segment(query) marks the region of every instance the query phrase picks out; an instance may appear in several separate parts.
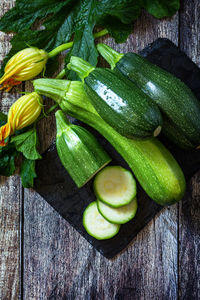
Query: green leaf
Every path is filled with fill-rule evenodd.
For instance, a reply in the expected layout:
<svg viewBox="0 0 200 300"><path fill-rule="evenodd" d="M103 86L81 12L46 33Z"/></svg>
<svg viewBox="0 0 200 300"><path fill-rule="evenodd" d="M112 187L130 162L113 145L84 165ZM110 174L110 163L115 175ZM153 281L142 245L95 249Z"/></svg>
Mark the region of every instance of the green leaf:
<svg viewBox="0 0 200 300"><path fill-rule="evenodd" d="M55 14L60 12L66 5L74 0L67 0L63 1L57 0L43 0L37 1L17 0L15 6L11 9L1 18L0 23L0 30L6 32L12 31L17 33L22 32L27 29L30 29L31 27L37 19L43 19L51 14Z"/></svg>
<svg viewBox="0 0 200 300"><path fill-rule="evenodd" d="M12 38L11 43L12 47L10 51L5 58L0 72L0 76L2 76L4 71L5 66L8 60L16 53L21 50L30 46L34 46L46 50L47 52L52 50L56 47L63 43L66 43L70 38L72 34L74 27L74 17L75 10L73 9L70 13L71 6L70 2L73 2L73 7L77 1L68 0L64 1L54 0L50 0L51 4L48 9L48 0L34 1L18 0L16 6L12 9L6 13L0 21L0 30L7 32L13 31L18 33ZM43 21L41 30L32 30L31 27L34 23L37 18ZM51 64L51 74L58 68L56 63L52 68L51 59L47 64L48 69L48 64ZM54 13L50 15L47 20L43 20L43 18L54 11ZM18 9L22 12L27 12L18 15ZM68 14L65 10L69 10ZM10 22L14 22L11 26ZM13 20L10 19L12 15ZM25 6L23 10L23 5ZM28 2L28 4L24 4Z"/></svg>
<svg viewBox="0 0 200 300"><path fill-rule="evenodd" d="M97 18L98 22L103 18L111 16L118 18L121 22L125 24L129 24L138 18L141 12L141 9L143 5L143 0L139 0L135 1L131 0L101 0L100 2L99 0L97 7L97 11L101 13L99 13Z"/></svg>
<svg viewBox="0 0 200 300"><path fill-rule="evenodd" d="M26 188L32 188L34 184L34 178L38 177L35 171L35 160L31 160L24 158L23 157L22 166L21 164L20 174L22 182L23 187Z"/></svg>
<svg viewBox="0 0 200 300"><path fill-rule="evenodd" d="M126 42L127 39L129 35L132 31L132 26L129 25L131 24L125 24L121 22L118 18L108 16L110 17L105 18L102 22L106 28L109 32L112 37L114 38L116 43L121 43Z"/></svg>
<svg viewBox="0 0 200 300"><path fill-rule="evenodd" d="M165 0L144 0L144 8L151 14L155 17L158 18L169 17L175 14L178 9L179 11L180 5L180 0L169 0L171 1Z"/></svg>
<svg viewBox="0 0 200 300"><path fill-rule="evenodd" d="M6 125L7 119L7 115L1 112L0 113L0 127L4 125L5 123Z"/></svg>
<svg viewBox="0 0 200 300"><path fill-rule="evenodd" d="M0 176L11 176L14 172L16 167L15 166L15 158L17 157L18 153L16 150L14 145L12 144L8 144L8 145L4 147L0 147Z"/></svg>
<svg viewBox="0 0 200 300"><path fill-rule="evenodd" d="M75 24L77 25L75 27L74 44L68 55L66 57L66 65L69 61L71 56L78 56L84 59L96 67L98 54L94 42L93 31L95 24L95 17L94 13L96 10L96 1L92 0L88 1L89 0L82 0L80 8L77 11ZM66 68L67 74L69 79L74 80L75 80L79 79L77 75L72 71L68 71Z"/></svg>
<svg viewBox="0 0 200 300"><path fill-rule="evenodd" d="M28 159L33 160L40 159L41 157L37 150L38 142L39 144L37 133L35 128L33 128L28 131L22 134L12 137L11 142L14 142L16 149L20 152L22 152L24 156Z"/></svg>
<svg viewBox="0 0 200 300"><path fill-rule="evenodd" d="M95 25L100 25L107 28L112 36L119 42L124 42L130 32L132 27L131 23L139 17L142 8L144 7L152 14L158 18L166 16L170 16L176 12L180 4L180 0L139 0L135 1L131 0L65 0L35 0L31 1L23 0L17 0L15 7L8 11L0 20L0 30L7 32L14 31L16 34L11 41L12 46L11 50L4 60L0 75L2 75L4 67L9 58L22 49L28 46L35 46L50 51L59 45L70 40L74 33L74 43L73 47L66 57L66 64L68 63L71 55L76 55L85 59L95 66L97 62L98 55L94 44L93 31ZM56 62L55 64L49 60L50 67L51 73L55 71L57 67ZM36 21L41 25L39 30L34 30ZM75 79L74 73L70 72L70 78Z"/></svg>

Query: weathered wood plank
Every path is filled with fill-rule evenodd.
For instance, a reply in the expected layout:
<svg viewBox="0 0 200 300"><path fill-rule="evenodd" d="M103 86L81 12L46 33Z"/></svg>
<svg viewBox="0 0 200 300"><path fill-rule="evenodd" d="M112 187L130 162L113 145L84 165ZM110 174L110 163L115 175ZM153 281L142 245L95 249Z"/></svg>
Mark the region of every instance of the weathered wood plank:
<svg viewBox="0 0 200 300"><path fill-rule="evenodd" d="M200 171L191 181L190 185L188 187L187 195L180 205L179 244L179 295L180 299L200 299ZM200 66L200 34L199 36L200 28L200 2L193 0L183 0L180 16L180 48L185 51L192 60Z"/></svg>
<svg viewBox="0 0 200 300"><path fill-rule="evenodd" d="M166 298L177 299L177 206L166 209L149 224L123 253L114 259L109 261L99 254L41 198L33 192L25 190L24 223L24 299L78 299L116 299L161 299ZM117 50L125 51L130 50L140 50L147 44L159 37L168 37L178 45L178 14L170 20L167 19L160 21L146 15L142 16L134 26L134 31L127 44L115 45L111 38L104 39L109 45L114 45Z"/></svg>
<svg viewBox="0 0 200 300"><path fill-rule="evenodd" d="M0 226L1 230L0 239L0 299L5 300L11 299L15 300L18 299L20 292L20 214L21 192L21 187L18 175L8 178L0 177ZM0 107L1 111L7 112L10 106L18 96L15 92L9 95L5 93L1 92L0 99L1 97ZM2 61L9 48L9 42L10 36L0 33L0 61ZM0 1L0 15L3 15L7 10L13 6L15 1L10 0Z"/></svg>

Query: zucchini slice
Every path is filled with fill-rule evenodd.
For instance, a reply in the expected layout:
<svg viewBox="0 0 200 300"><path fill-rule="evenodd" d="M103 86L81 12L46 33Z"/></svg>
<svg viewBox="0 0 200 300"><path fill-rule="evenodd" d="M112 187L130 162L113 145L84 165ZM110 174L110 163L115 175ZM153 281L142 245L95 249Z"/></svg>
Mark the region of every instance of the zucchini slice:
<svg viewBox="0 0 200 300"><path fill-rule="evenodd" d="M97 202L95 201L91 203L90 203L85 210L83 216L83 225L88 234L99 240L102 240L109 239L115 236L118 232L120 228L120 224L113 224L107 221L99 212L97 206Z"/></svg>
<svg viewBox="0 0 200 300"><path fill-rule="evenodd" d="M136 215L138 205L137 204L137 200L135 197L130 203L124 206L117 208L113 208L111 207L99 200L97 200L97 206L99 211L103 217L107 220L112 223L119 224L124 224L128 222L135 217L135 213Z"/></svg>
<svg viewBox="0 0 200 300"><path fill-rule="evenodd" d="M120 207L129 204L133 199L136 195L136 183L131 172L125 169L120 166L110 166L105 168L100 172L96 175L94 182L94 190L96 195L98 199L112 207Z"/></svg>

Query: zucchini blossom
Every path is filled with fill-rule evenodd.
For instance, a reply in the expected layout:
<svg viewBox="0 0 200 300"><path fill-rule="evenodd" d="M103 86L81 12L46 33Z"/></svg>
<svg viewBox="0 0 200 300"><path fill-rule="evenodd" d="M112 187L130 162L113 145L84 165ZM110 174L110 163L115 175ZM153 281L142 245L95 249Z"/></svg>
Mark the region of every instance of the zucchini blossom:
<svg viewBox="0 0 200 300"><path fill-rule="evenodd" d="M36 121L40 114L43 106L42 102L44 102L42 98L38 93L34 92L29 94L28 94L21 97L11 106L8 113L8 117L7 122L4 126L0 127L0 146L4 146L8 143L5 140L17 130L19 130L32 124Z"/></svg>
<svg viewBox="0 0 200 300"><path fill-rule="evenodd" d="M48 53L47 53L43 50L34 47L30 47L22 50L16 53L7 63L4 70L4 74L0 79L0 85L2 85L1 89L5 89L8 93L12 88L13 86L18 85L23 81L29 80L33 78L39 74L44 69L48 59Z"/></svg>

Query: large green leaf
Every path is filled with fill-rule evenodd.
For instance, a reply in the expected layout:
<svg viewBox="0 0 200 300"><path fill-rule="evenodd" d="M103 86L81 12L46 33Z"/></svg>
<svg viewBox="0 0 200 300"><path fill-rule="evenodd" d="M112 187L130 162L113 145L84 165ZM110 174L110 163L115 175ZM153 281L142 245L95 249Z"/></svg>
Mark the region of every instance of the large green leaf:
<svg viewBox="0 0 200 300"><path fill-rule="evenodd" d="M18 154L18 153L16 150L14 145L12 144L8 144L8 145L4 147L0 147L0 176L10 176L14 173L15 169L15 159Z"/></svg>
<svg viewBox="0 0 200 300"><path fill-rule="evenodd" d="M43 19L52 14L60 13L62 9L71 2L74 0L66 0L62 1L58 0L34 0L30 1L24 0L17 0L15 6L11 9L1 18L0 23L0 30L6 32L12 31L17 33L22 32L27 29L30 29L31 27L37 19ZM50 20L53 17L51 16Z"/></svg>
<svg viewBox="0 0 200 300"><path fill-rule="evenodd" d="M38 144L38 140L37 133L35 128L33 128L28 131L19 135L12 137L11 142L13 142L14 143L17 150L18 151L22 153L25 157L26 158L32 160L40 159L41 157L37 150Z"/></svg>
<svg viewBox="0 0 200 300"><path fill-rule="evenodd" d="M144 0L144 6L147 11L151 14L157 18L169 17L175 14L176 12L180 7L180 0Z"/></svg>
<svg viewBox="0 0 200 300"><path fill-rule="evenodd" d="M20 171L21 181L22 179L22 184L24 188L32 188L34 184L34 178L38 177L35 171L35 160L29 160L25 158L23 158L23 159Z"/></svg>

